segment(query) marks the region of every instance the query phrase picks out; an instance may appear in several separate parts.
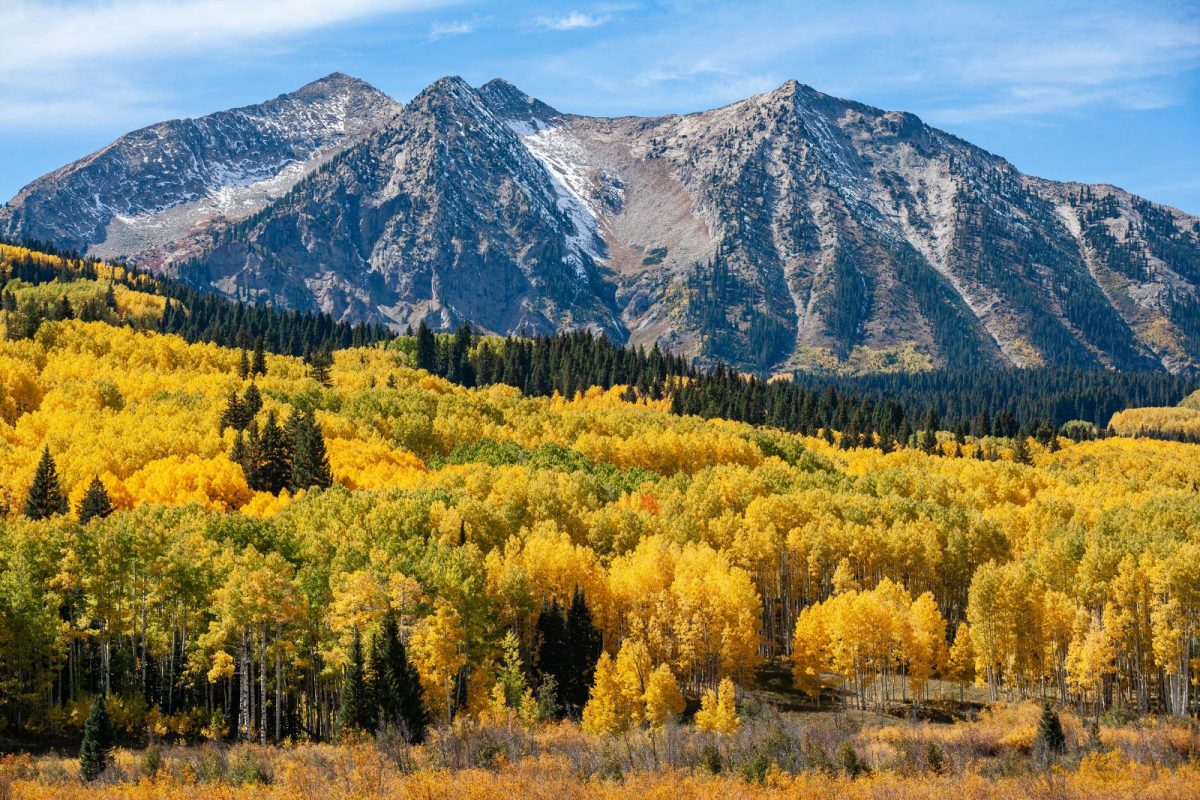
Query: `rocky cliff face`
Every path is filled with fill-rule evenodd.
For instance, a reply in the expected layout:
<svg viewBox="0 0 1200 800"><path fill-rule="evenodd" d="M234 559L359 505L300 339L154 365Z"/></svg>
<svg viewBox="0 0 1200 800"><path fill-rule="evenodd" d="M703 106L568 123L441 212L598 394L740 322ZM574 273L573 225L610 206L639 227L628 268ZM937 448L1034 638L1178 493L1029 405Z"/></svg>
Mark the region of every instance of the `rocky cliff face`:
<svg viewBox="0 0 1200 800"><path fill-rule="evenodd" d="M101 150L32 182L0 211L0 232L10 238L33 238L107 257L124 256L151 266L176 260L204 241L204 232L262 209L331 157L387 121L402 106L362 81L337 73L263 103L192 119L167 121L127 134Z"/></svg>
<svg viewBox="0 0 1200 800"><path fill-rule="evenodd" d="M1110 187L1057 183L1023 175L1007 162L901 112L887 112L827 96L797 83L723 108L682 116L606 119L563 114L499 79L476 89L452 77L436 83L381 125L382 111L323 151L327 162L234 224L190 224L191 239L173 239L143 260L177 269L187 280L231 294L402 326L424 319L441 328L467 321L495 334L586 328L647 345L655 341L706 362L722 360L765 374L803 368L866 370L952 366L1049 364L1185 371L1200 365L1200 220ZM30 196L54 209L63 201L40 186L50 175L22 192L7 213L37 230L67 229L67 220L35 212ZM147 180L144 193L113 194L141 209L167 207ZM91 246L96 253L118 252L111 234Z"/></svg>

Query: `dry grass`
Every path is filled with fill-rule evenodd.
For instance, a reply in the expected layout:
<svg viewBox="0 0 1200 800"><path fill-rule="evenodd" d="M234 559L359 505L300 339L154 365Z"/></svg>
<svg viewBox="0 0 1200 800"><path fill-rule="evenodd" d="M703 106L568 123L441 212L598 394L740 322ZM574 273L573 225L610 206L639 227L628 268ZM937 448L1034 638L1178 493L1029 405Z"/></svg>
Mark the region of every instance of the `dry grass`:
<svg viewBox="0 0 1200 800"><path fill-rule="evenodd" d="M147 798L277 798L281 800L339 800L343 798L460 798L464 800L661 798L665 800L767 798L1106 798L1131 797L1179 800L1200 796L1200 734L1193 725L1156 721L1133 727L1102 727L1098 739L1071 713L1062 714L1069 752L1055 760L1039 754L1034 742L1039 707L1025 704L996 707L975 721L945 725L833 713L793 715L747 709L744 728L731 738L714 738L687 727L671 727L653 736L644 731L608 741L587 736L574 724L547 725L530 732L518 726L483 727L463 724L438 732L427 745L413 748L386 741L280 747L203 745L118 751L108 772L96 784L82 785L74 757L12 755L0 761L0 800L46 798Z"/></svg>

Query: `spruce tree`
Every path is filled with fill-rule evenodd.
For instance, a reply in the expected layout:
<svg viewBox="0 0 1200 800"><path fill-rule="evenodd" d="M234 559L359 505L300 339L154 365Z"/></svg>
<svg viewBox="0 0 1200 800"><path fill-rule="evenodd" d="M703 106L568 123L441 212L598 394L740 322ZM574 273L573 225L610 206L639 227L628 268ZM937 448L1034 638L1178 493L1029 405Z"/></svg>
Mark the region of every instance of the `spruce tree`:
<svg viewBox="0 0 1200 800"><path fill-rule="evenodd" d="M33 520L46 519L54 515L68 513L68 501L61 488L55 464L47 444L38 464L25 506L25 516Z"/></svg>
<svg viewBox="0 0 1200 800"><path fill-rule="evenodd" d="M582 590L576 589L565 621L567 671L562 692L564 704L569 713L579 713L587 701L602 643L601 637L593 622L591 613Z"/></svg>
<svg viewBox="0 0 1200 800"><path fill-rule="evenodd" d="M326 488L332 485L332 477L322 432L311 412L293 412L288 425L292 451L292 471L290 484L293 491L314 487Z"/></svg>
<svg viewBox="0 0 1200 800"><path fill-rule="evenodd" d="M415 360L417 368L433 373L437 373L437 349L435 337L426 323L423 319L417 329L416 337Z"/></svg>
<svg viewBox="0 0 1200 800"><path fill-rule="evenodd" d="M389 608L384 617L380 633L376 637L372 653L372 693L376 704L379 725L397 726L411 745L424 742L429 721L418 672L408 658L405 645L400 637L395 612Z"/></svg>
<svg viewBox="0 0 1200 800"><path fill-rule="evenodd" d="M543 606L536 621L535 638L537 648L535 661L537 676L541 686L553 685L556 704L559 709L565 708L566 702L563 692L568 680L570 665L567 653L566 624L562 610L556 601L548 606Z"/></svg>
<svg viewBox="0 0 1200 800"><path fill-rule="evenodd" d="M98 476L94 476L81 501L78 510L78 516L80 524L86 524L93 519L106 517L112 513L114 509L106 489L104 485Z"/></svg>
<svg viewBox="0 0 1200 800"><path fill-rule="evenodd" d="M114 731L106 708L105 695L98 695L95 700L84 725L79 757L80 761L80 777L87 782L93 781L101 776L111 761L111 753L114 743Z"/></svg>
<svg viewBox="0 0 1200 800"><path fill-rule="evenodd" d="M360 632L354 628L350 654L350 662L345 676L338 719L342 731L358 730L363 731L370 731L374 730L373 705L370 695L370 689L367 678Z"/></svg>
<svg viewBox="0 0 1200 800"><path fill-rule="evenodd" d="M292 484L292 464L289 444L282 429L278 423L274 410L271 410L258 435L255 464L253 489L277 494Z"/></svg>
<svg viewBox="0 0 1200 800"><path fill-rule="evenodd" d="M1060 755L1066 751L1066 741L1060 718L1048 701L1043 706L1037 730L1037 744L1047 755Z"/></svg>
<svg viewBox="0 0 1200 800"><path fill-rule="evenodd" d="M250 376L250 366L248 352L243 348L240 353L240 359L238 369L238 375L243 380Z"/></svg>
<svg viewBox="0 0 1200 800"><path fill-rule="evenodd" d="M252 375L266 375L267 371L265 361L264 343L260 335L255 341L250 371Z"/></svg>
<svg viewBox="0 0 1200 800"><path fill-rule="evenodd" d="M232 428L235 430L240 431L244 428L246 423L243 405L241 401L238 397L236 391L232 391L222 412L219 422L219 433L223 433L226 428Z"/></svg>
<svg viewBox="0 0 1200 800"><path fill-rule="evenodd" d="M327 347L323 347L310 354L307 360L309 376L322 385L327 387L331 385L330 371L333 364L332 354Z"/></svg>
<svg viewBox="0 0 1200 800"><path fill-rule="evenodd" d="M263 403L260 391L254 383L251 383L244 392L241 403L241 415L242 424L239 429L244 429L249 423L258 413L261 409Z"/></svg>

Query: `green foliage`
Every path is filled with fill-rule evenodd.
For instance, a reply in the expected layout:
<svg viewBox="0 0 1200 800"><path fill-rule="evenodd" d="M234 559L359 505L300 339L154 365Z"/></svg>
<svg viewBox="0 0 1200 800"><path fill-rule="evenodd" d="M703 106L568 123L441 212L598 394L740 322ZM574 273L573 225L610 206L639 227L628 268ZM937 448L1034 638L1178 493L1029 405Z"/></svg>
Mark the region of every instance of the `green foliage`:
<svg viewBox="0 0 1200 800"><path fill-rule="evenodd" d="M96 697L84 725L79 757L80 763L80 777L87 782L94 781L102 775L111 761L111 753L115 740L113 727L106 706L106 698L103 695Z"/></svg>
<svg viewBox="0 0 1200 800"><path fill-rule="evenodd" d="M364 732L374 730L376 722L375 712L376 708L371 695L371 688L368 681L360 632L355 627L343 683L338 715L339 726L343 734L354 731Z"/></svg>
<svg viewBox="0 0 1200 800"><path fill-rule="evenodd" d="M1047 701L1043 706L1037 729L1036 742L1039 749L1050 755L1060 755L1065 753L1066 747L1065 736L1059 715Z"/></svg>
<svg viewBox="0 0 1200 800"><path fill-rule="evenodd" d="M25 516L33 520L47 519L52 516L68 513L67 499L60 485L56 466L47 444L44 449L36 469L33 481L29 490L24 509Z"/></svg>
<svg viewBox="0 0 1200 800"><path fill-rule="evenodd" d="M78 513L79 523L86 524L92 520L109 516L114 510L106 488L96 475L92 480L80 502Z"/></svg>

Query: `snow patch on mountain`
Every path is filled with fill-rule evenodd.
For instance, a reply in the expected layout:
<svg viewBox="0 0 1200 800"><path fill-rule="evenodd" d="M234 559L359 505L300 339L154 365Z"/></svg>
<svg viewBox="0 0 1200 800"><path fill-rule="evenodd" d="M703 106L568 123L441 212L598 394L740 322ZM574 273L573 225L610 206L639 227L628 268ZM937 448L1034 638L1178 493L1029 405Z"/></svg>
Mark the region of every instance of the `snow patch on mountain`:
<svg viewBox="0 0 1200 800"><path fill-rule="evenodd" d="M555 192L557 208L571 221L575 233L566 236L568 252L566 257L582 280L588 276L584 255L598 264L606 260L605 246L599 230L599 210L593 198L594 184L592 177L595 170L588 162L588 154L580 144L562 125L547 125L537 119L506 122L531 154L548 172Z"/></svg>

